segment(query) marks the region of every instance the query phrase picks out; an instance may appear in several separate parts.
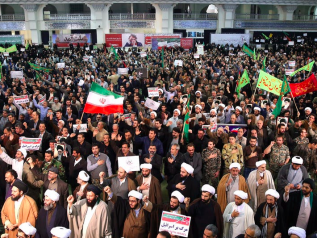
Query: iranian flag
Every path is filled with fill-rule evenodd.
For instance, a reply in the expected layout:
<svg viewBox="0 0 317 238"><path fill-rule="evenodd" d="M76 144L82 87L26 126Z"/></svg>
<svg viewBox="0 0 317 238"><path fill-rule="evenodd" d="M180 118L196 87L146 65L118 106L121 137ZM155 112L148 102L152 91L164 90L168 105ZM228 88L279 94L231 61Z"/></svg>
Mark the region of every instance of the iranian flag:
<svg viewBox="0 0 317 238"><path fill-rule="evenodd" d="M85 105L84 110L85 113L97 113L109 115L109 114L118 113L124 113L123 106L124 97L121 96L105 89L97 84L93 82Z"/></svg>

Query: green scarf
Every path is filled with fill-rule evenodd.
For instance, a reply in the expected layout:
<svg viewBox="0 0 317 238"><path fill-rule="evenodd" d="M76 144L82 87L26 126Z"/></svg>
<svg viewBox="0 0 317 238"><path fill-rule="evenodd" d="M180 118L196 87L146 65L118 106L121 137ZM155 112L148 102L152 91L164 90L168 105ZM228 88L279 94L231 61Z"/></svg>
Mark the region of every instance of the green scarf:
<svg viewBox="0 0 317 238"><path fill-rule="evenodd" d="M310 192L310 205L312 209L313 197L313 192ZM301 190L301 201L304 196L302 192Z"/></svg>

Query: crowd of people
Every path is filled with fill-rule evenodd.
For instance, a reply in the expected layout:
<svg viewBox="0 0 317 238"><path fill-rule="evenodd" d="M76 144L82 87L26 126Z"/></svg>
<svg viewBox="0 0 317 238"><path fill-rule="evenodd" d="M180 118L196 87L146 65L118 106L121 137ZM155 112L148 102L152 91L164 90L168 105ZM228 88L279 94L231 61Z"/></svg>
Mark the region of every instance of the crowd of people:
<svg viewBox="0 0 317 238"><path fill-rule="evenodd" d="M149 238L182 237L160 226L163 211L191 217L189 226L188 237L203 238L265 237L269 238L300 237L316 237L317 198L314 193L317 170L317 127L316 123L317 93L313 92L293 99L290 92L284 96L291 99L285 103L279 116L282 120L272 114L278 100L278 96L257 88L256 84L261 69L282 80L291 60L296 62L297 69L317 59L316 44L288 46L283 44L277 45L272 49L256 51L259 55L257 59L244 54L241 47L206 44L204 55L194 58L195 48L188 51L178 48L154 51L150 50L118 49L117 53L104 49L89 50L80 47L50 50L36 45L1 58L2 70L0 104L0 130L1 134L0 163L0 194L1 218L5 233L1 237L72 238L91 238L95 237L114 238ZM124 113L105 114L87 114L83 112L90 87L93 82L110 91L124 97ZM127 165L118 166L119 157L138 156L140 171L131 171ZM301 82L317 71L316 63L310 72L303 70L286 79L291 83ZM39 150L26 149L20 145L25 138L41 138ZM251 82L237 92L235 88L245 69ZM145 103L148 98L160 104L156 111ZM148 87L157 87L159 96L149 97ZM23 78L12 78L12 71L23 71ZM148 68L148 75L137 74L139 68ZM15 97L26 95L28 99L21 104ZM127 74L118 74L118 68L128 68ZM174 65L175 60L183 60L183 66ZM65 67L59 68L57 63L65 63ZM146 52L147 56L141 57L140 51Z"/></svg>

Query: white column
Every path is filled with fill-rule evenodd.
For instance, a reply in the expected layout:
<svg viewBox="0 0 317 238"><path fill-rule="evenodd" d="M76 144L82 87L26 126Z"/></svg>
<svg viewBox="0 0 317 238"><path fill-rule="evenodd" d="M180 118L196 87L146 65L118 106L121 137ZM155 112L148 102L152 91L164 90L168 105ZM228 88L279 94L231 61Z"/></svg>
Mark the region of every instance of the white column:
<svg viewBox="0 0 317 238"><path fill-rule="evenodd" d="M225 28L225 11L223 7L224 6L220 4L216 4L218 5L214 5L216 6L218 10L218 14L217 27L216 33L221 33L221 29L224 28Z"/></svg>
<svg viewBox="0 0 317 238"><path fill-rule="evenodd" d="M293 16L295 9L296 11L297 6L295 5L285 5L287 6L283 6L285 14L286 15L285 20L293 20Z"/></svg>
<svg viewBox="0 0 317 238"><path fill-rule="evenodd" d="M155 8L155 25L156 33L162 33L162 11L158 4L152 3L152 4Z"/></svg>
<svg viewBox="0 0 317 238"><path fill-rule="evenodd" d="M20 6L24 9L25 15L26 26L27 30L30 30L31 34L32 43L35 43L40 44L41 42L41 36L38 25L37 18L37 13L38 5L36 4L24 4Z"/></svg>
<svg viewBox="0 0 317 238"><path fill-rule="evenodd" d="M161 18L162 26L161 24L162 33L173 33L173 9L176 4L164 3L159 3L158 6L160 8L161 12ZM158 19L155 20L158 21ZM158 15L157 13L156 16Z"/></svg>
<svg viewBox="0 0 317 238"><path fill-rule="evenodd" d="M238 5L236 4L226 4L222 6L225 11L225 21L224 25L226 25L223 27L228 28L233 28L234 24L235 16L235 9L236 9Z"/></svg>
<svg viewBox="0 0 317 238"><path fill-rule="evenodd" d="M104 4L100 3L102 4L86 4L90 7L91 11L91 29L96 29L97 35L97 44L101 44L105 43L105 34L110 32L109 15L109 9L111 5L112 4Z"/></svg>

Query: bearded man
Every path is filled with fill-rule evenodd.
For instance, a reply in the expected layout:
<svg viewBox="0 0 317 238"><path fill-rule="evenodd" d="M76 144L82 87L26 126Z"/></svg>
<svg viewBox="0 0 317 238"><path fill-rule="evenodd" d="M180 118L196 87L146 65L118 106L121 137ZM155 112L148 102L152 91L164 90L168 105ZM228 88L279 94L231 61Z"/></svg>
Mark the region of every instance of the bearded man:
<svg viewBox="0 0 317 238"><path fill-rule="evenodd" d="M51 238L49 235L52 228L58 226L62 226L67 228L69 227L69 223L67 217L67 212L65 208L58 204L58 203L60 196L56 191L47 189L45 192L44 205L39 212L39 214L38 218L36 222L36 226L37 232L35 238Z"/></svg>

